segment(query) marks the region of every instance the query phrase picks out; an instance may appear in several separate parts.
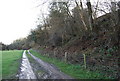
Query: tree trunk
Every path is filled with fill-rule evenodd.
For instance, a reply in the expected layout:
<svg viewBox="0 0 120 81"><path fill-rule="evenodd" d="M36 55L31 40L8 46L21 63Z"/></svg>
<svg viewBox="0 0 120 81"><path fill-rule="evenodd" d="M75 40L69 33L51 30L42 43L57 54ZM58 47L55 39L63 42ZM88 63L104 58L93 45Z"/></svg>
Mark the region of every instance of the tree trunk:
<svg viewBox="0 0 120 81"><path fill-rule="evenodd" d="M93 23L94 25L93 19L92 12L93 14L91 4L90 0L87 0L87 4L88 10L89 18L90 30L94 29L93 28Z"/></svg>
<svg viewBox="0 0 120 81"><path fill-rule="evenodd" d="M81 19L82 22L84 26L85 30L88 30L87 26L84 19L82 11L80 10L80 6L78 4L76 0L75 1L75 2L79 11L79 12ZM81 8L83 8L82 3L81 1Z"/></svg>

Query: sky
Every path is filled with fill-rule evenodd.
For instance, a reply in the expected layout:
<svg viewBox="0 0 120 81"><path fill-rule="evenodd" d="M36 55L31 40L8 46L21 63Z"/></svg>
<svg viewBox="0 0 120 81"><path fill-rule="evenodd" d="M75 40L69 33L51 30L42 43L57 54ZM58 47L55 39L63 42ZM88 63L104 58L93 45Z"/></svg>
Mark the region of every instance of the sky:
<svg viewBox="0 0 120 81"><path fill-rule="evenodd" d="M41 12L40 9L40 5L39 7L35 7L39 4L43 3L43 1L41 0L0 0L0 42L3 42L5 44L9 44L13 42L13 40L16 40L17 39L26 37L30 32L30 30L35 28L36 26L36 21L38 17Z"/></svg>

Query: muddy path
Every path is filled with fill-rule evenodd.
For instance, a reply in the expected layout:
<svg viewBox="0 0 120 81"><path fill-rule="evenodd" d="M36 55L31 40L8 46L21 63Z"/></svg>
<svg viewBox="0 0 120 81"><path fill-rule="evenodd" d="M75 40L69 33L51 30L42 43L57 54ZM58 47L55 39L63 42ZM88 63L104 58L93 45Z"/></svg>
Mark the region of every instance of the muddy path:
<svg viewBox="0 0 120 81"><path fill-rule="evenodd" d="M38 64L40 68L44 73L44 78L42 77L40 78L47 79L74 79L60 71L59 69L52 65L48 63L43 61L39 58L30 53L29 49L28 52L27 50L28 54L30 54L30 55Z"/></svg>
<svg viewBox="0 0 120 81"><path fill-rule="evenodd" d="M39 58L30 53L29 49L28 51L24 51L23 53L22 62L21 64L19 78L20 80L25 79L30 79L28 80L32 79L36 79L34 80L41 79L74 79L60 71L58 68L53 65L43 61Z"/></svg>
<svg viewBox="0 0 120 81"><path fill-rule="evenodd" d="M19 79L36 79L36 77L33 71L29 61L26 55L26 49L23 53L21 66L20 69Z"/></svg>

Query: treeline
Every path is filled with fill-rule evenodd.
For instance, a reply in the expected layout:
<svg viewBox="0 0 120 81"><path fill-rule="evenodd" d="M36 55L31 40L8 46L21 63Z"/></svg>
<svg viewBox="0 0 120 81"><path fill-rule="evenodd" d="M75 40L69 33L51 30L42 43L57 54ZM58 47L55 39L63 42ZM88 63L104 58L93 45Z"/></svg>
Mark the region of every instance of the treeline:
<svg viewBox="0 0 120 81"><path fill-rule="evenodd" d="M31 31L27 38L22 39L18 39L8 46L10 50L11 49L28 49L35 46L47 46L56 47L60 46L61 47L65 45L75 38L78 37L82 40L86 39L89 40L97 38L100 34L102 34L110 37L107 39L110 44L108 46L120 45L118 43L118 38L120 27L119 29L118 22L118 11L117 13L116 3L112 2L108 5L111 5L110 9L108 13L106 13L107 9L106 11L101 9L98 7L100 2L99 2L95 5L91 5L91 1L90 3L89 0L86 0L86 4L82 4L84 3L80 0L82 2L78 2L77 0L73 1L69 0L65 2L56 2L52 1L49 5L49 15L46 16L42 15L42 24L39 24L36 29L32 30ZM98 16L100 12L104 12L105 14L100 17ZM70 10L71 6L69 6L74 4L76 6L72 7L72 11L71 8ZM41 22L41 18L38 18L38 22ZM114 42L114 44L111 45L111 42ZM103 4L103 6L107 5L108 4ZM86 7L82 6L85 5ZM114 5L116 5L115 6L111 6Z"/></svg>
<svg viewBox="0 0 120 81"><path fill-rule="evenodd" d="M6 45L1 42L0 43L0 50L8 50L8 46Z"/></svg>
<svg viewBox="0 0 120 81"><path fill-rule="evenodd" d="M0 50L23 50L21 49L26 50L31 48L29 47L31 46L27 45L26 41L27 42L25 38L21 39L19 39L14 41L14 42L9 45L7 45L1 42L0 45Z"/></svg>

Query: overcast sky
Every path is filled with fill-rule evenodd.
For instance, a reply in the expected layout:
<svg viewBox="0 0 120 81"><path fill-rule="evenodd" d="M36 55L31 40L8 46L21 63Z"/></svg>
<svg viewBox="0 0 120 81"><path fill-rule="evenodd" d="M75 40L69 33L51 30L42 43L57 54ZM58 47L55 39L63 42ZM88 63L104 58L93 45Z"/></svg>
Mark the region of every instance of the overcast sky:
<svg viewBox="0 0 120 81"><path fill-rule="evenodd" d="M36 26L36 21L40 13L45 12L48 10L46 9L48 4L44 5L45 6L41 5L44 2L49 1L51 0L0 0L0 42L2 42L6 44L9 44L13 42L13 40L17 40L16 39L25 37L29 34L30 30L35 28ZM39 5L39 7L35 7L37 6Z"/></svg>
<svg viewBox="0 0 120 81"><path fill-rule="evenodd" d="M36 24L35 22L36 22L38 15L40 12L40 11L39 7L35 7L39 4L37 3L41 4L42 2L42 0L0 0L0 42L2 42L6 44L10 44L13 40L17 40L16 39L25 37L29 34L30 30L35 28Z"/></svg>

